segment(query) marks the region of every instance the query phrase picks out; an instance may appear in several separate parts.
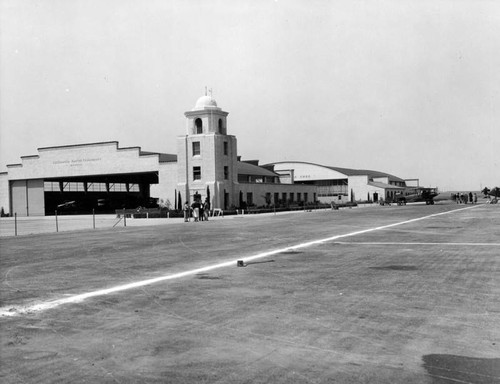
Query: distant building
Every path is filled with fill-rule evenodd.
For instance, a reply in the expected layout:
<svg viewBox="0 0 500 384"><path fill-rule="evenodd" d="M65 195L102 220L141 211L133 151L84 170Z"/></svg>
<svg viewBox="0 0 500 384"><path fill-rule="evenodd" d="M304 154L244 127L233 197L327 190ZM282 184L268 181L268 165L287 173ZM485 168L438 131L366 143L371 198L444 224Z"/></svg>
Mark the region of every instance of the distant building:
<svg viewBox="0 0 500 384"><path fill-rule="evenodd" d="M403 193L406 188L406 183L404 179L382 172L370 170L362 170L325 166L311 163L295 161L290 161L286 162L279 162L268 164L273 167L274 171L280 175L282 179L295 184L310 185L315 185L318 201L325 203L335 202L342 203L360 201L369 201L376 202L382 199L388 201L392 201L397 193Z"/></svg>
<svg viewBox="0 0 500 384"><path fill-rule="evenodd" d="M237 138L227 133L227 112L223 111L212 97L205 95L198 99L194 108L186 113L186 134L177 137L177 154L169 154L143 151L140 147L120 148L117 141L39 148L37 155L23 156L20 163L7 165L8 172L0 173L0 204L6 213L28 216L53 214L55 210L71 213L108 212L117 209L152 205L159 199L169 202L172 209L187 201L191 203L197 198L205 201L208 197L212 208L228 209L238 207L297 204L301 205L318 201L330 203L365 200L376 201L381 198L388 199L405 189L405 180L381 172L346 169L301 162L280 162L259 166L258 161L241 161L237 154Z"/></svg>

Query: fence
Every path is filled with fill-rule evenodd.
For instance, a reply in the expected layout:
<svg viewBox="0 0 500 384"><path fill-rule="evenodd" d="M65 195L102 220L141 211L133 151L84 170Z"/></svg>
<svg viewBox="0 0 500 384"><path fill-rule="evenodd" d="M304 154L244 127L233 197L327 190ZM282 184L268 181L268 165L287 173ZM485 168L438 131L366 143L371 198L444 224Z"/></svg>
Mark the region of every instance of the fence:
<svg viewBox="0 0 500 384"><path fill-rule="evenodd" d="M159 212L151 210L143 210L139 212L136 210L117 210L115 214L85 215L59 215L56 211L53 216L41 216L19 217L15 213L13 217L2 217L0 220L0 236L15 236L46 233L55 233L65 231L89 230L133 226L143 226L160 225L170 223L183 222L182 211ZM227 215L273 213L292 211L305 211L331 209L333 208L327 204L312 205L283 208L259 208L253 207L243 210L232 210L226 211L218 210L210 216L220 219ZM356 204L344 204L337 207L350 207Z"/></svg>
<svg viewBox="0 0 500 384"><path fill-rule="evenodd" d="M20 217L16 214L12 217L4 217L0 219L0 236L17 236L44 233L55 233L64 231L101 229L131 226L152 225L164 224L168 222L171 223L180 220L171 218L168 219L164 218L152 220L136 220L124 215L117 216L116 214L111 214L97 215L93 214L87 215L60 215L56 213L52 216L40 216Z"/></svg>

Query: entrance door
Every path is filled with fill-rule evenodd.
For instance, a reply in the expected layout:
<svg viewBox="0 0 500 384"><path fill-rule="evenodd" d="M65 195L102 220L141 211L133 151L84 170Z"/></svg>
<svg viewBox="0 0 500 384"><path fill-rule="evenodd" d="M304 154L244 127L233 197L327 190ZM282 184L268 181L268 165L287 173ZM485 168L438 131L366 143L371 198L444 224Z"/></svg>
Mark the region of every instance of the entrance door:
<svg viewBox="0 0 500 384"><path fill-rule="evenodd" d="M229 193L226 192L226 190L224 190L224 210L228 210L229 200Z"/></svg>
<svg viewBox="0 0 500 384"><path fill-rule="evenodd" d="M378 194L379 193L375 192L373 194L373 200L374 202L378 202Z"/></svg>

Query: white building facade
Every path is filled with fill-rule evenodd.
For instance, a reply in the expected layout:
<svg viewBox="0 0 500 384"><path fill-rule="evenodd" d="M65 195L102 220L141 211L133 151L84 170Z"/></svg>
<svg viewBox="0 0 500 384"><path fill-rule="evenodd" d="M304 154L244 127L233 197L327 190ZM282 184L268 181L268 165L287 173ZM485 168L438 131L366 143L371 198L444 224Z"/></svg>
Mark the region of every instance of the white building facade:
<svg viewBox="0 0 500 384"><path fill-rule="evenodd" d="M212 97L205 95L198 99L194 108L186 113L186 134L177 138L177 154L147 152L138 147L120 148L117 141L39 148L37 155L23 156L20 163L7 165L8 172L0 173L0 204L4 212L21 216L53 215L56 210L70 213L111 212L117 209L154 205L157 200L168 201L171 208L180 208L183 202L193 202L195 196L205 201L208 197L212 208L229 209L244 206L269 206L272 201L284 200L295 202L311 202L315 200L314 186L286 184L280 182L279 175L270 170L252 163L240 162L237 153L237 137L227 134L227 120L228 112L222 111Z"/></svg>
<svg viewBox="0 0 500 384"><path fill-rule="evenodd" d="M37 155L23 156L20 163L7 165L8 172L0 173L0 205L5 213L22 216L53 215L56 210L71 213L112 212L117 209L154 206L159 199L172 208L180 208L184 202L192 203L195 198L210 201L211 207L224 210L237 208L302 205L318 202L327 203L391 200L395 195L405 190L405 180L382 172L332 167L298 161L278 162L260 166L257 161L240 161L237 152L237 138L228 134L228 112L223 111L212 97L205 95L198 99L193 109L185 113L186 121L186 133L177 137L177 154L169 154L143 151L140 147L120 148L117 141L39 148Z"/></svg>
<svg viewBox="0 0 500 384"><path fill-rule="evenodd" d="M318 201L324 203L333 203L344 204L348 202L363 202L368 201L372 202L387 201L392 201L395 197L397 193L403 193L406 188L406 184L405 180L392 175L377 171L352 169L336 167L332 167L311 163L296 161L270 163L275 172L281 175L282 179L295 184L313 185L317 188L316 192Z"/></svg>

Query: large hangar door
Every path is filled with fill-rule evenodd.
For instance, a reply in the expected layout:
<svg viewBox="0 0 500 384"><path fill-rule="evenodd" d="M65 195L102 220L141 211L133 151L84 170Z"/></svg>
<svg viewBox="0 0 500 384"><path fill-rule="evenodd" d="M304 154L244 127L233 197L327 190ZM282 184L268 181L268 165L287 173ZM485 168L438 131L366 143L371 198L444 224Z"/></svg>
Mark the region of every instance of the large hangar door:
<svg viewBox="0 0 500 384"><path fill-rule="evenodd" d="M42 216L45 214L44 193L44 179L37 179L35 180L20 180L11 182L12 209L11 212L15 213L19 216Z"/></svg>
<svg viewBox="0 0 500 384"><path fill-rule="evenodd" d="M26 180L11 181L11 199L12 203L11 212L12 214L16 214L19 216L27 216L28 214L27 205L28 207L27 198L27 185Z"/></svg>
<svg viewBox="0 0 500 384"><path fill-rule="evenodd" d="M38 179L36 180L27 180L28 202L28 216L45 216L44 191L44 179Z"/></svg>

